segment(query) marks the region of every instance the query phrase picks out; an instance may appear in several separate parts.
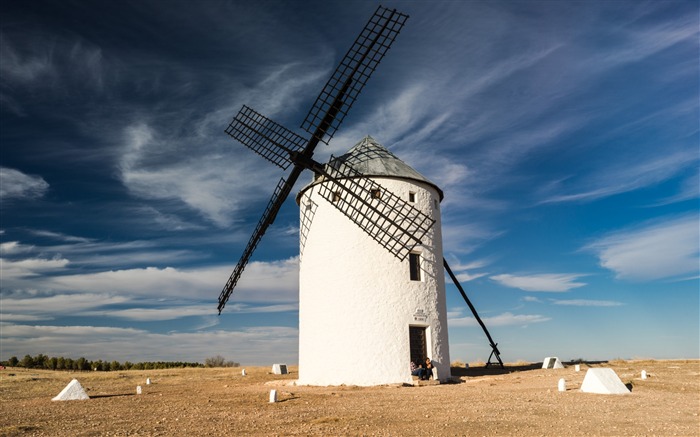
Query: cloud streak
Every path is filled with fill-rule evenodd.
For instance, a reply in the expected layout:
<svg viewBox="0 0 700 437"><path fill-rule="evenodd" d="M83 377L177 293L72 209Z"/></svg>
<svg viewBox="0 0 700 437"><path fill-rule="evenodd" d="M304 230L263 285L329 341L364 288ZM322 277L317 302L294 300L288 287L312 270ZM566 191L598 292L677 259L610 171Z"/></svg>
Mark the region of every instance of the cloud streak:
<svg viewBox="0 0 700 437"><path fill-rule="evenodd" d="M19 199L34 199L42 197L49 190L49 185L42 177L28 175L17 170L5 167L0 167L0 199L4 200Z"/></svg>
<svg viewBox="0 0 700 437"><path fill-rule="evenodd" d="M541 315L514 314L509 312L506 312L496 316L486 317L482 317L482 320L486 326L493 327L516 326L525 326L536 323L543 323L551 320L551 318ZM467 316L465 317L454 317L448 319L448 325L454 327L474 327L479 326L478 322L473 317Z"/></svg>
<svg viewBox="0 0 700 437"><path fill-rule="evenodd" d="M226 354L226 358L248 365L268 365L274 362L297 362L298 331L294 328L272 326L232 330L218 330L195 332L173 332L164 334L154 333L142 329L76 325L68 326L43 325L43 326L3 323L3 348L20 357L26 354L34 355L39 351L49 356L84 357L90 360L147 361L157 361L165 359L172 361L204 362L205 358L223 354L221 350L222 344L236 355ZM98 350L94 345L101 345Z"/></svg>
<svg viewBox="0 0 700 437"><path fill-rule="evenodd" d="M583 274L566 274L544 274L522 275L503 274L490 276L491 279L506 287L517 288L525 291L536 292L567 292L573 289L588 285L582 282L576 282L577 279L584 276Z"/></svg>
<svg viewBox="0 0 700 437"><path fill-rule="evenodd" d="M700 263L699 252L700 227L697 214L690 214L677 217L668 217L631 228L621 230L600 238L583 248L595 253L599 260L600 266L614 272L617 278L636 281L646 281L671 278L693 274L697 274Z"/></svg>

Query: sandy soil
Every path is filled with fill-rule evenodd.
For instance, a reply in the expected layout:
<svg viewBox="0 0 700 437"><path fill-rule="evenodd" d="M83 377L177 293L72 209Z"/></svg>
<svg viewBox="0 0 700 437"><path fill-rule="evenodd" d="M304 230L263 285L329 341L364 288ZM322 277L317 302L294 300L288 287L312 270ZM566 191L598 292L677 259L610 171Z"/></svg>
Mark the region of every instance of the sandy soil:
<svg viewBox="0 0 700 437"><path fill-rule="evenodd" d="M510 365L506 371L480 368L455 369L459 383L421 386L337 387L304 387L292 385L297 369L291 366L289 375L272 375L269 368L246 368L248 376L241 376L241 368L69 373L10 368L0 371L0 435L74 436L79 435L381 435L550 436L663 435L700 436L700 361L613 361L582 366L581 372L575 372L573 365L564 369L543 370L534 365ZM599 395L579 392L587 367L611 367L633 391L627 395ZM77 378L92 398L85 401L51 401L73 378ZM567 381L567 392L559 392L556 385L561 377ZM270 389L277 389L279 402L269 403ZM643 381L639 374L644 369L650 375ZM142 395L136 395L136 385L142 385Z"/></svg>

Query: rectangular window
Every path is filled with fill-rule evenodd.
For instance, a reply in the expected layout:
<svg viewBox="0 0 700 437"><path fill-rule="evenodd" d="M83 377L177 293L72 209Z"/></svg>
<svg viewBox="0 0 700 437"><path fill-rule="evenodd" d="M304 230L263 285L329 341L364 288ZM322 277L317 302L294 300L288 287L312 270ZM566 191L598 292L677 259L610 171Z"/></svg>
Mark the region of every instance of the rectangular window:
<svg viewBox="0 0 700 437"><path fill-rule="evenodd" d="M421 281L421 257L419 253L409 253L409 258L410 280L415 281Z"/></svg>
<svg viewBox="0 0 700 437"><path fill-rule="evenodd" d="M414 192L409 192L409 202L414 203L415 203L416 199L416 193Z"/></svg>
<svg viewBox="0 0 700 437"><path fill-rule="evenodd" d="M379 189L371 189L371 198L376 199L380 199L381 197L381 190Z"/></svg>

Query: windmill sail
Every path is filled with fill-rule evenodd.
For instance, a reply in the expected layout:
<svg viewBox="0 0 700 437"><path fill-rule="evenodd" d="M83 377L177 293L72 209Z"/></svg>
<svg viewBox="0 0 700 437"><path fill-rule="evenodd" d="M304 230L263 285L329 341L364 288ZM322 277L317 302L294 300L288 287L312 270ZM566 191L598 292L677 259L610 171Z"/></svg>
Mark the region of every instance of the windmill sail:
<svg viewBox="0 0 700 437"><path fill-rule="evenodd" d="M279 182L273 194L244 251L239 261L223 289L219 297L219 301L218 310L220 314L234 289L253 253L267 229L274 221L279 210L291 191L292 186L283 177Z"/></svg>
<svg viewBox="0 0 700 437"><path fill-rule="evenodd" d="M405 14L379 6L374 14L347 53L317 98L301 126L305 130L326 144L330 141L370 77L392 44L408 18ZM326 120L326 115L335 105L337 113L333 120ZM338 103L338 96L342 96L342 100Z"/></svg>
<svg viewBox="0 0 700 437"><path fill-rule="evenodd" d="M367 234L400 260L405 259L413 248L421 243L422 238L434 224L435 220L374 181L362 175L350 166L331 157L331 161L323 173L324 179L319 188L319 194L358 226Z"/></svg>
<svg viewBox="0 0 700 437"><path fill-rule="evenodd" d="M302 151L308 143L308 140L291 131L244 105L229 125L225 132L238 141L264 158L284 169L291 165L290 153Z"/></svg>

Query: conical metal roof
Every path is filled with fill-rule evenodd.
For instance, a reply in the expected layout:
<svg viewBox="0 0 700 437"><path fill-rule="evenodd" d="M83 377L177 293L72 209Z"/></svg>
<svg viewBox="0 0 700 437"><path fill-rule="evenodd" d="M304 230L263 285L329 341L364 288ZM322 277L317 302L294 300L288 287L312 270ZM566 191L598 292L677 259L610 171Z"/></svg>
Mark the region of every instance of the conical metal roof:
<svg viewBox="0 0 700 437"><path fill-rule="evenodd" d="M340 163L348 165L363 175L369 177L385 177L407 179L428 184L434 187L438 191L441 201L444 196L442 190L434 183L418 172L393 154L371 136L367 135L346 153L333 159L328 165L334 166ZM315 179L312 183L303 188L297 196L297 202L304 191L319 181Z"/></svg>

